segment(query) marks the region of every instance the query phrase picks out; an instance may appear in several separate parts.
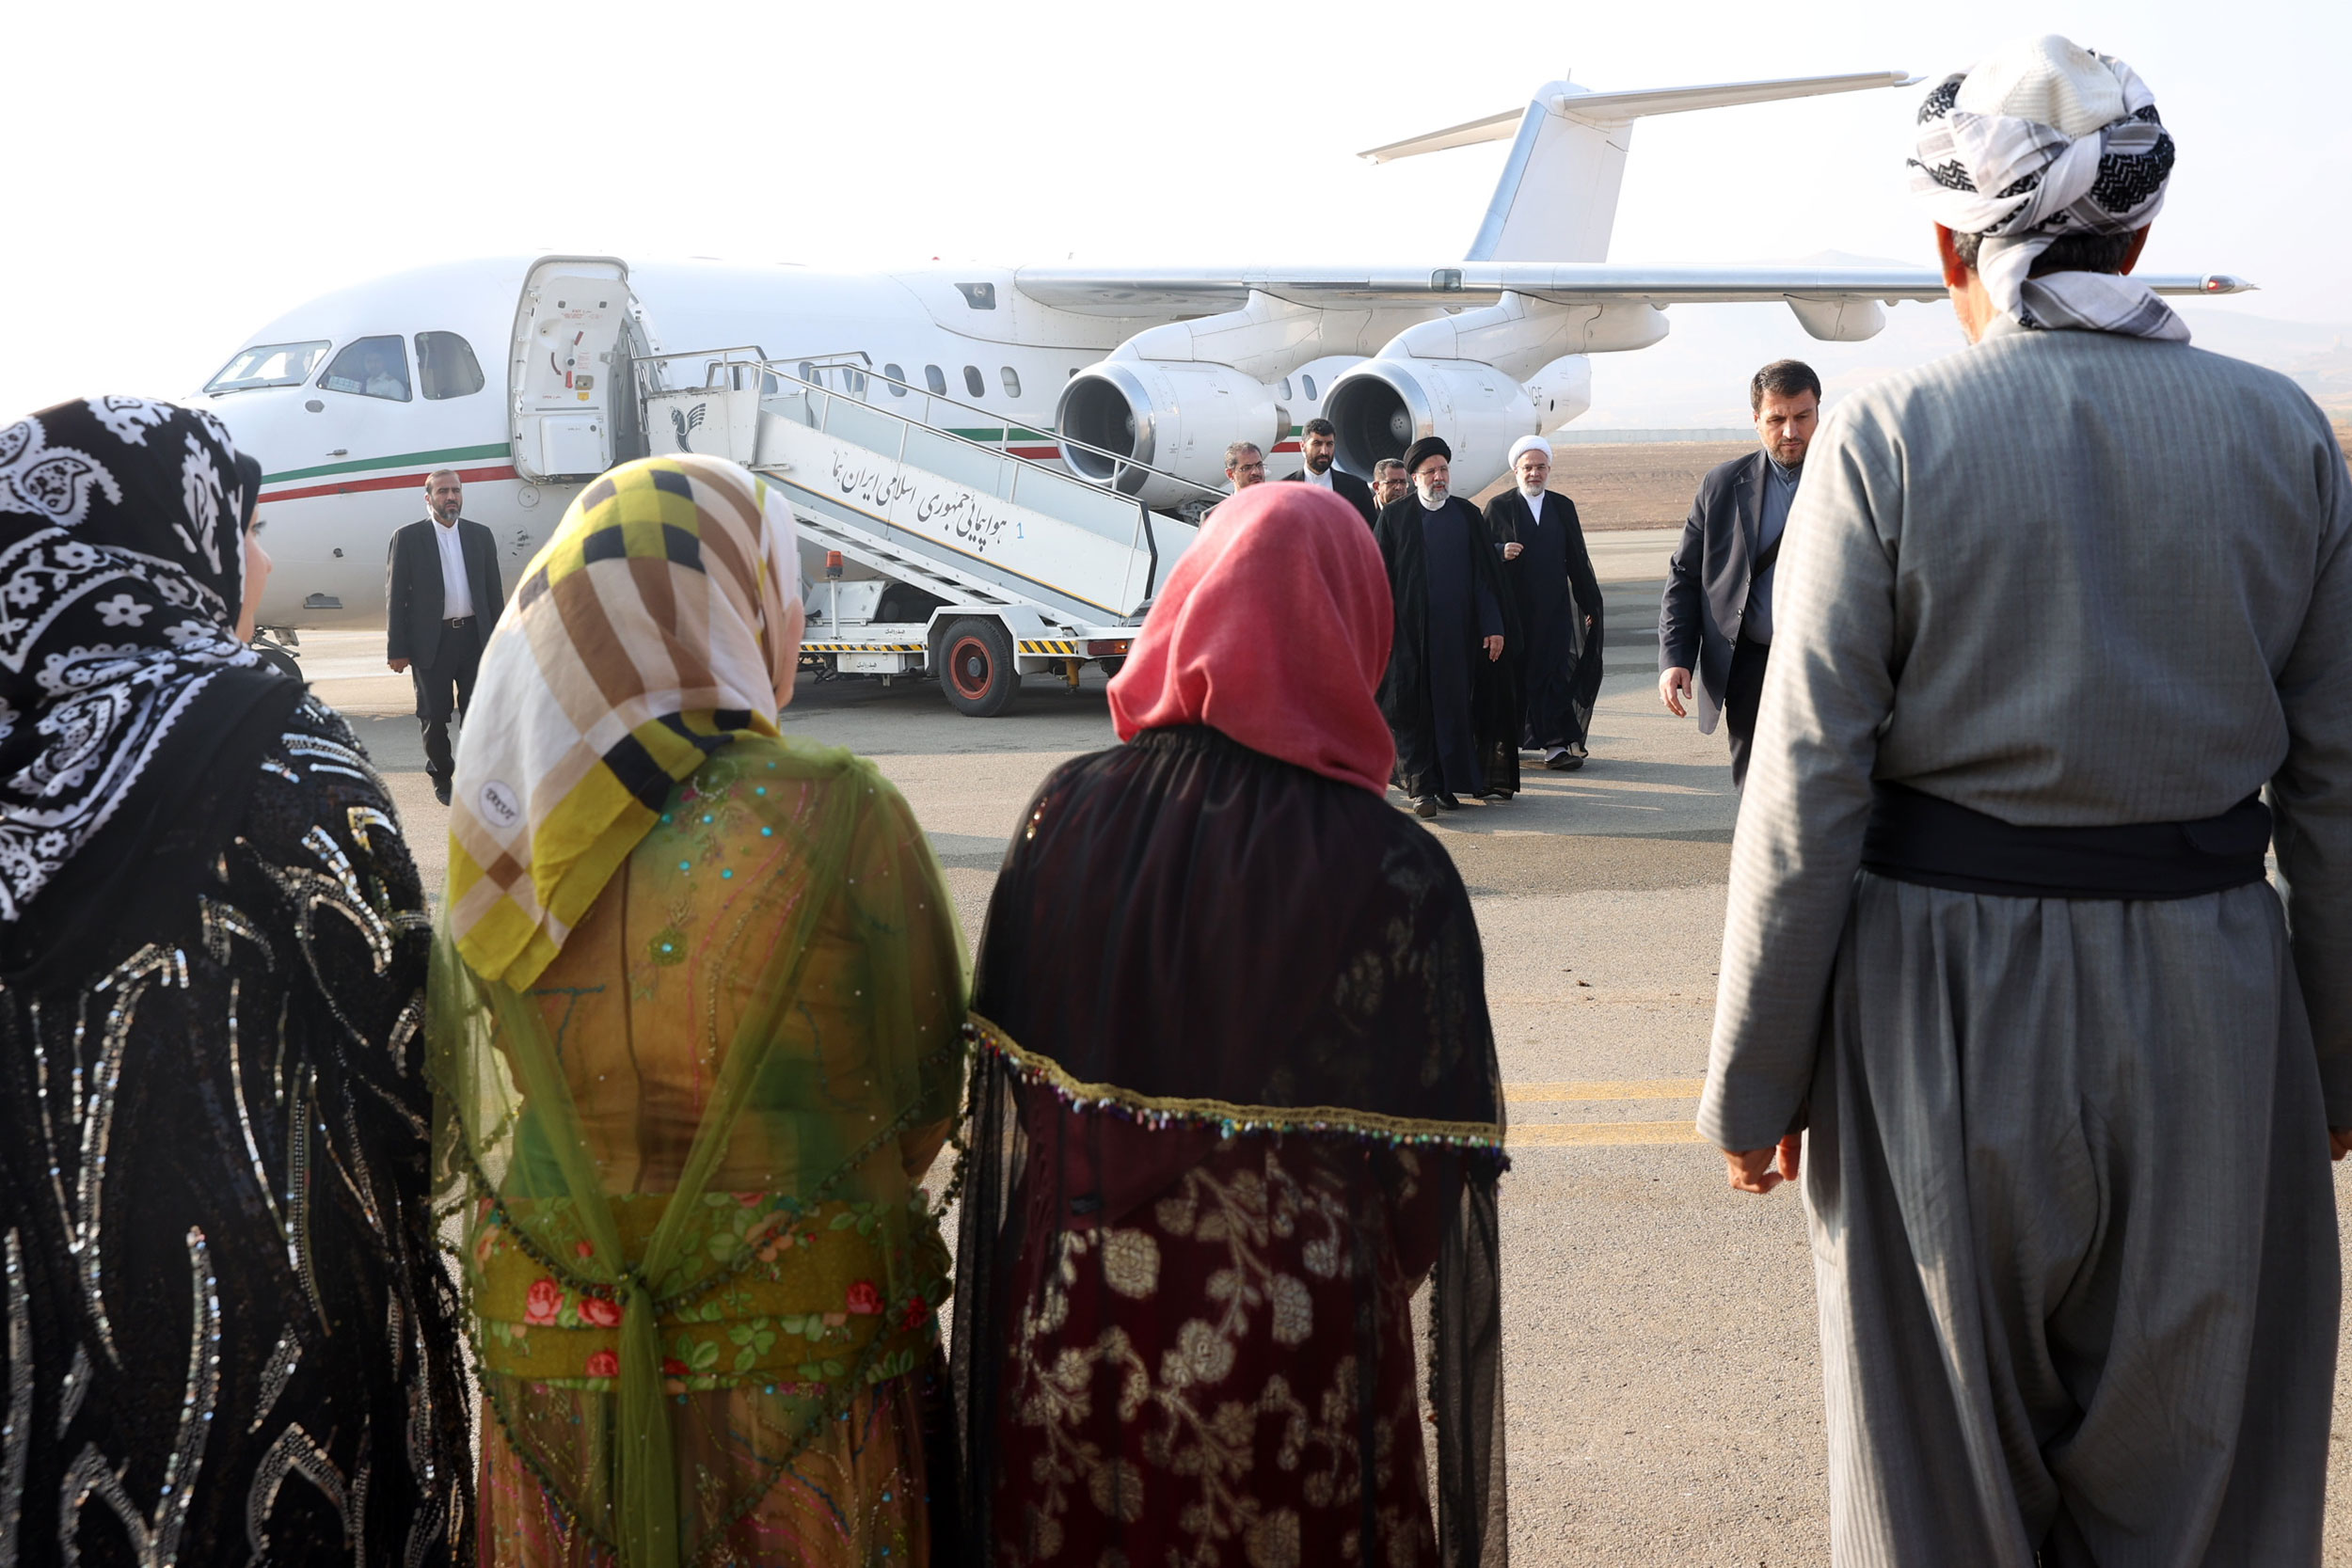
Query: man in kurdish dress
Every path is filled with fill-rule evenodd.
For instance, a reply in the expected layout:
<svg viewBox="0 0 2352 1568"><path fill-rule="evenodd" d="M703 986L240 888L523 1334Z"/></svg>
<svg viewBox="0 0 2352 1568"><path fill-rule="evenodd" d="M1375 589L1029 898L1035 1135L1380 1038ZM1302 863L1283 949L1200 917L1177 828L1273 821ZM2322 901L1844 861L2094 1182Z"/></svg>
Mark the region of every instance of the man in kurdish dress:
<svg viewBox="0 0 2352 1568"><path fill-rule="evenodd" d="M2122 63L2048 37L2003 51L1930 90L1912 164L1970 348L1855 392L1825 422L1788 525L1779 618L1733 858L1719 1006L1699 1131L1726 1153L1734 1187L1762 1193L1800 1168L1816 1263L1830 1430L1833 1560L1844 1565L2312 1564L2320 1561L2341 1283L2329 1154L2343 1155L2352 1129L2352 483L2325 416L2284 376L2189 346L2187 325L2129 273L2161 201L2174 150L2145 85Z"/></svg>

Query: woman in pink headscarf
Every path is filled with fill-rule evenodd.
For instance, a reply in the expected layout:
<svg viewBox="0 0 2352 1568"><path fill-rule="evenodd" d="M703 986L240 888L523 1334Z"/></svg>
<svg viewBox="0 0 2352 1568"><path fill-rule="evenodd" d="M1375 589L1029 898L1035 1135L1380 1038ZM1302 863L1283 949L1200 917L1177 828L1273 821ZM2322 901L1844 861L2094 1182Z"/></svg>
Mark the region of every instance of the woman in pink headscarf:
<svg viewBox="0 0 2352 1568"><path fill-rule="evenodd" d="M1038 792L997 881L978 963L973 1126L957 1284L955 1366L966 1411L968 1561L1027 1564L1186 1561L1478 1563L1504 1548L1494 1192L1502 1163L1501 1097L1475 928L1460 879L1438 844L1382 800L1393 752L1375 698L1393 621L1382 558L1351 507L1317 488L1269 484L1224 503L1171 576L1110 696L1121 746L1065 764ZM1409 1299L1437 1269L1435 1412L1439 1485L1433 1520Z"/></svg>

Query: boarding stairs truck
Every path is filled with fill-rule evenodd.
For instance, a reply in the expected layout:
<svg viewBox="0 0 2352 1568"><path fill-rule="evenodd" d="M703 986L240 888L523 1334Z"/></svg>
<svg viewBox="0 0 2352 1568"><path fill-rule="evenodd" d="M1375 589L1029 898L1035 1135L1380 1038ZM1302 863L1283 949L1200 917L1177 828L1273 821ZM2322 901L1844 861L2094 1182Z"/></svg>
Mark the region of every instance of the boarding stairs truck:
<svg viewBox="0 0 2352 1568"><path fill-rule="evenodd" d="M1147 508L1132 496L942 428L993 416L880 374L862 355L771 358L754 347L652 355L637 360L646 451L658 454L690 451L729 457L781 486L797 518L808 594L803 659L828 674L878 676L886 682L932 674L959 712L991 718L1010 706L1025 674L1051 671L1074 688L1087 662L1116 670L1166 577L1198 532L1192 523ZM905 412L873 400L887 390Z"/></svg>

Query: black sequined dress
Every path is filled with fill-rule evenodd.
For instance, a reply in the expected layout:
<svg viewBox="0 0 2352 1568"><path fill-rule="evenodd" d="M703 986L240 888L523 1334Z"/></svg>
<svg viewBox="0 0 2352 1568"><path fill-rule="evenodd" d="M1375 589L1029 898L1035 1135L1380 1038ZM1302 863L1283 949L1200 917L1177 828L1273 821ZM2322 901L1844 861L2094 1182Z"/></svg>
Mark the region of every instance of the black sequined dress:
<svg viewBox="0 0 2352 1568"><path fill-rule="evenodd" d="M453 1563L470 1545L469 1463L454 1299L437 1255L427 1197L430 1115L421 1034L429 929L418 877L382 785L340 718L306 698L234 777L172 781L174 789L234 792L212 820L240 824L222 848L165 842L104 933L51 952L0 987L0 1174L5 1174L5 1343L0 1345L0 1563Z"/></svg>

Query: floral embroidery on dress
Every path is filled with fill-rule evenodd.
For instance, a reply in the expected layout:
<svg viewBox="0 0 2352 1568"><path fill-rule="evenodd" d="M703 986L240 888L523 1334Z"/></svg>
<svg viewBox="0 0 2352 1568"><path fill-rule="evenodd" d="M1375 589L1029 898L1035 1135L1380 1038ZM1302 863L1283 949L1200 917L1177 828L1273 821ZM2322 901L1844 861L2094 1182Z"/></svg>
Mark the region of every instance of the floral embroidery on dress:
<svg viewBox="0 0 2352 1568"><path fill-rule="evenodd" d="M1094 1563L1096 1550L1123 1553L1148 1540L1172 1563L1297 1568L1311 1543L1338 1543L1343 1559L1360 1562L1359 1360L1351 1329L1312 1342L1319 1288L1331 1312L1355 1283L1342 1276L1352 1231L1343 1175L1309 1151L1297 1159L1267 1139L1236 1139L1184 1175L1132 1226L1060 1231L1060 1251L1008 1353L1007 1389L1023 1438L1005 1473L1027 1502L1021 1518L997 1521L998 1561ZM1406 1567L1432 1560L1407 1312L1382 1326L1384 1365L1372 1471L1381 1490L1375 1513L1384 1557ZM1123 1451L1106 1451L1097 1439L1115 1414ZM1409 1283L1387 1277L1381 1289L1400 1305L1410 1297ZM1172 1326L1156 1351L1139 1340L1156 1321Z"/></svg>

